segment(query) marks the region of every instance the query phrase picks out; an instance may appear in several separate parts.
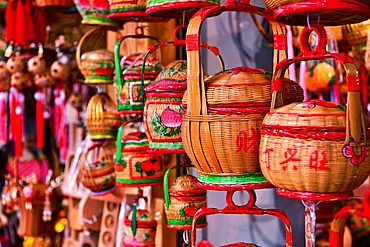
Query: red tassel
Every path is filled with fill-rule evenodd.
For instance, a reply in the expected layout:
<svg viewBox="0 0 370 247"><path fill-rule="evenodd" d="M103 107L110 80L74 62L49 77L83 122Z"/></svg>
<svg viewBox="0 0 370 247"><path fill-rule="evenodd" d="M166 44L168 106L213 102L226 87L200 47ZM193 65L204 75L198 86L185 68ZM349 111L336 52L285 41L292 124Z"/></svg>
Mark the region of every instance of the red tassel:
<svg viewBox="0 0 370 247"><path fill-rule="evenodd" d="M40 91L39 91L35 94L36 104L36 143L37 147L42 148L44 147L44 110L45 94Z"/></svg>
<svg viewBox="0 0 370 247"><path fill-rule="evenodd" d="M15 115L16 101L16 97L17 91L13 86L10 90L10 117L9 134L9 140L14 140L14 136L15 130L14 131L15 125L15 121L16 117Z"/></svg>
<svg viewBox="0 0 370 247"><path fill-rule="evenodd" d="M68 147L67 132L67 126L65 120L65 109L64 100L63 102L60 106L60 124L57 135L57 143L60 150L60 155L62 160L65 160L67 156Z"/></svg>
<svg viewBox="0 0 370 247"><path fill-rule="evenodd" d="M6 34L5 38L7 42L14 41L15 37L15 32L16 32L15 28L16 18L16 13L15 13L17 1L21 1L19 0L11 0L10 2L9 0L7 7L6 6L5 16L6 30Z"/></svg>
<svg viewBox="0 0 370 247"><path fill-rule="evenodd" d="M15 151L15 156L18 157L22 157L23 155L23 139L22 141L23 135L23 114L22 103L18 101L17 102L15 112L15 118L16 116L15 123L15 131L14 135Z"/></svg>
<svg viewBox="0 0 370 247"><path fill-rule="evenodd" d="M0 125L0 141L2 144L6 144L7 142L7 110L6 106L7 100L7 93L5 92L0 92L0 123L3 123L1 124Z"/></svg>
<svg viewBox="0 0 370 247"><path fill-rule="evenodd" d="M20 0L16 0L18 1L15 15L16 15L17 18L15 23L15 43L21 46L28 46L32 43L35 38L32 15L32 9L31 0L25 0L24 3Z"/></svg>
<svg viewBox="0 0 370 247"><path fill-rule="evenodd" d="M47 33L46 30L48 24L47 21L47 12L45 8L42 8L36 7L33 24L34 25L35 37L34 42L37 43L44 43L46 40Z"/></svg>

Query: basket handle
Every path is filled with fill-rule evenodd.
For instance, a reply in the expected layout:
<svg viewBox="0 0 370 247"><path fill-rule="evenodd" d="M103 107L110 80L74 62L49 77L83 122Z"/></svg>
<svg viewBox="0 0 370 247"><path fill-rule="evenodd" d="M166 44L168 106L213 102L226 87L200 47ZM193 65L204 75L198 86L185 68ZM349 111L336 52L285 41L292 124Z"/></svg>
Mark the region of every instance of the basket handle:
<svg viewBox="0 0 370 247"><path fill-rule="evenodd" d="M127 35L119 38L119 39L116 43L114 53L115 62L116 76L117 83L119 87L122 87L124 85L124 81L122 78L122 70L120 64L120 55L119 50L120 52L120 47L123 41L128 38L141 39L145 38L153 40L158 43L159 43L159 41L156 37L148 35L145 35L144 32L143 27L139 26L135 28L135 34L133 35Z"/></svg>
<svg viewBox="0 0 370 247"><path fill-rule="evenodd" d="M141 72L141 88L143 103L144 106L145 104L144 81L145 64L147 57L151 54L156 50L163 47L170 46L185 46L186 44L186 40L180 39L177 36L179 30L182 29L187 29L187 25L183 24L182 24L175 27L172 33L173 41L165 42L160 42L155 45L149 47L148 51L144 54L143 64ZM223 59L220 54L218 48L214 46L211 46L204 42L200 42L200 46L206 48L212 52L217 58L220 66L220 69L224 71L225 67Z"/></svg>
<svg viewBox="0 0 370 247"><path fill-rule="evenodd" d="M81 38L76 48L76 62L79 69L81 69L81 49L84 42L88 36L96 31L101 30L112 30L112 27L107 27L97 26L87 31ZM114 31L119 32L119 29L117 28L113 28Z"/></svg>
<svg viewBox="0 0 370 247"><path fill-rule="evenodd" d="M283 105L283 96L284 86L283 84L285 72L291 64L302 61L315 60L325 60L331 58L336 59L344 67L346 74L346 79L348 87L348 91L347 95L348 99L347 115L346 120L346 136L343 151L343 155L348 158L351 158L351 163L355 165L360 165L367 155L366 138L366 128L362 111L360 89L361 90L358 72L354 61L347 54L331 53L326 51L325 46L326 48L327 39L326 32L323 26L319 24L311 24L311 28L305 27L302 31L300 40L301 44L301 53L297 56L291 59L286 59L277 64L275 73L274 73L272 81L272 88L273 92L272 97L271 107L270 111L272 112ZM312 31L316 32L318 36L318 46L313 50L310 49L308 42L309 37Z"/></svg>
<svg viewBox="0 0 370 247"><path fill-rule="evenodd" d="M143 190L139 189L137 197L134 199L132 209L132 217L131 226L133 235L135 238L137 231L137 222L136 213L138 204L140 199L143 199L145 202L146 203L148 202L148 198L143 195Z"/></svg>
<svg viewBox="0 0 370 247"><path fill-rule="evenodd" d="M191 162L182 162L182 164L180 165L173 166L167 169L167 170L164 176L163 186L164 192L164 196L166 208L168 210L170 205L170 201L169 190L168 181L170 173L172 170L185 167L192 167L194 166L189 163Z"/></svg>

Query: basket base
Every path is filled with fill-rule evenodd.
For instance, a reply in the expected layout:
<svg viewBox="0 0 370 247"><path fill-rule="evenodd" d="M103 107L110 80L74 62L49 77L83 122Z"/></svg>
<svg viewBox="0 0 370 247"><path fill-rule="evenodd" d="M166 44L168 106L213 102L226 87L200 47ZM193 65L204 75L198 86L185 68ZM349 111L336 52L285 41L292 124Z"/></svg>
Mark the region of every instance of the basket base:
<svg viewBox="0 0 370 247"><path fill-rule="evenodd" d="M107 190L101 191L91 191L91 195L96 196L104 196L111 193L115 191L116 187L113 187Z"/></svg>
<svg viewBox="0 0 370 247"><path fill-rule="evenodd" d="M228 176L213 174L199 174L198 179L197 186L204 189L211 190L229 191L242 190L247 190L269 188L275 187L269 182L266 179L262 174L255 174L247 173L242 175Z"/></svg>
<svg viewBox="0 0 370 247"><path fill-rule="evenodd" d="M204 2L196 1L192 2L188 1L189 2L181 2L183 3L177 2L173 3L171 2L158 5L147 6L146 11L147 14L154 17L158 17L165 16L169 18L178 19L182 19L184 18L189 19L198 11L203 7L207 7L212 8L210 7L220 6L217 4L208 2Z"/></svg>
<svg viewBox="0 0 370 247"><path fill-rule="evenodd" d="M122 29L122 24L114 21L107 18L103 18L87 16L84 16L82 21L80 22L83 24L103 26L115 28L120 29Z"/></svg>
<svg viewBox="0 0 370 247"><path fill-rule="evenodd" d="M353 191L344 192L328 193L323 193L305 192L293 191L284 189L276 188L276 194L287 198L304 200L319 201L338 201L351 199L354 195Z"/></svg>
<svg viewBox="0 0 370 247"><path fill-rule="evenodd" d="M150 16L144 11L126 11L124 12L114 12L109 14L108 17L114 21L122 23L130 22L134 21L135 22L165 22L169 21L169 19L165 19L162 17L156 17Z"/></svg>
<svg viewBox="0 0 370 247"><path fill-rule="evenodd" d="M171 230L192 230L192 225L167 225L167 228ZM203 228L207 226L207 222L199 224L196 224L196 228Z"/></svg>
<svg viewBox="0 0 370 247"><path fill-rule="evenodd" d="M161 180L159 181L143 183L144 182L133 183L133 180L126 180L126 181L122 179L123 180L116 179L116 186L120 187L129 188L138 188L142 187L151 186L161 185L163 181Z"/></svg>
<svg viewBox="0 0 370 247"><path fill-rule="evenodd" d="M303 26L307 26L307 17L313 23L319 22L321 24L325 26L336 26L357 23L364 21L370 18L370 7L361 1L355 0L309 0L311 1L295 2L280 6L278 9L274 10L274 15L277 21L288 25Z"/></svg>

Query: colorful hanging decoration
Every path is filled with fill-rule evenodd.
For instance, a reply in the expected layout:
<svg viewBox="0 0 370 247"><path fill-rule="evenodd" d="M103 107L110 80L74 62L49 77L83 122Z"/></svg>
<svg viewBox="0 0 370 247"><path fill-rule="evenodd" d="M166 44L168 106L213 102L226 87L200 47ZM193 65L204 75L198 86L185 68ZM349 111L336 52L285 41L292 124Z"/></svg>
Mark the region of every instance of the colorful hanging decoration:
<svg viewBox="0 0 370 247"><path fill-rule="evenodd" d="M7 69L5 61L0 61L0 122L3 123L8 123L8 114L7 109L8 105L9 89L10 75ZM7 124L1 124L0 127L0 146L4 145L7 143L8 137L8 129Z"/></svg>

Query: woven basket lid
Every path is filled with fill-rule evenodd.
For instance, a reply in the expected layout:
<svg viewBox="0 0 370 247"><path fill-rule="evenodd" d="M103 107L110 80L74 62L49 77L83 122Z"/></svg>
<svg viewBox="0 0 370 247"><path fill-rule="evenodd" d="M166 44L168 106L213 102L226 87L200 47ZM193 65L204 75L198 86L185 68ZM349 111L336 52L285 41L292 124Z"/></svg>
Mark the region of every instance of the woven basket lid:
<svg viewBox="0 0 370 247"><path fill-rule="evenodd" d="M153 227L157 226L157 222L151 214L145 209L139 209L137 210L136 211L136 219L138 227ZM133 211L132 210L126 218L124 224L127 226L131 226L132 222L133 215Z"/></svg>
<svg viewBox="0 0 370 247"><path fill-rule="evenodd" d="M101 50L96 50L84 53L81 57L81 60L84 61L110 61L114 62L114 53L104 49L99 49Z"/></svg>
<svg viewBox="0 0 370 247"><path fill-rule="evenodd" d="M154 92L175 91L185 91L187 87L187 60L176 60L169 63L164 69L158 76L155 80L154 83L146 87L145 90L146 93Z"/></svg>
<svg viewBox="0 0 370 247"><path fill-rule="evenodd" d="M142 68L144 60L144 53L133 53L122 57L120 65L121 65L123 77L128 80L134 80L134 79L138 80L142 78ZM144 72L144 79L155 79L162 70L163 68L162 64L151 54L146 58Z"/></svg>
<svg viewBox="0 0 370 247"><path fill-rule="evenodd" d="M145 133L143 132L134 132L127 134L128 135L122 137L122 152L142 151L146 151L149 147L149 141Z"/></svg>
<svg viewBox="0 0 370 247"><path fill-rule="evenodd" d="M210 107L240 107L242 106L257 107L262 110L261 106L265 107L264 111L269 109L271 101L272 89L271 83L272 77L271 73L262 69L254 69L243 66L221 71L206 78L205 83L207 88L206 91L207 102ZM303 90L297 83L288 79L284 79L285 88L284 99L284 103L303 101ZM187 94L184 94L183 103L186 104L187 100Z"/></svg>
<svg viewBox="0 0 370 247"><path fill-rule="evenodd" d="M189 175L182 175L178 177L177 177L173 184L169 190L170 195L173 196L189 196L204 195L206 194L206 190L198 187L195 182L196 180L197 179L193 176Z"/></svg>
<svg viewBox="0 0 370 247"><path fill-rule="evenodd" d="M339 131L341 130L345 132L346 122L346 106L332 102L328 102L320 100L311 100L305 102L297 103L293 103L279 108L272 112L268 113L269 116L264 119L264 126L274 126L274 128L294 127L294 129L299 130L313 129L320 130L327 130L328 128L339 127L334 130Z"/></svg>

